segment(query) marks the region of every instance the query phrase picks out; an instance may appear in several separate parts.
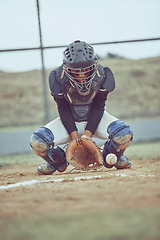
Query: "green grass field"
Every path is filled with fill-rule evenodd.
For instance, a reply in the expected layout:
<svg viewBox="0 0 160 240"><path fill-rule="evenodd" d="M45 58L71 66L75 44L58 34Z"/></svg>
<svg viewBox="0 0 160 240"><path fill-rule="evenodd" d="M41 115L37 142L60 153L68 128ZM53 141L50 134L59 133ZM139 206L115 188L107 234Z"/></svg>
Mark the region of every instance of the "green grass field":
<svg viewBox="0 0 160 240"><path fill-rule="evenodd" d="M0 222L0 240L42 240L46 239L49 240L53 239L64 240L80 240L84 239L89 240L122 240L160 240L160 208L151 208L147 208L124 210L110 210L103 212L99 212L93 211L89 213L77 213L71 212L68 214L56 214L52 213L44 215L38 215L28 216L24 218L16 216L16 217L1 219ZM136 158L143 159L160 157L160 141L155 142L139 143L132 144L126 151L128 157L135 159ZM5 156L1 156L0 159L1 171L3 171L3 167L7 167L8 165L19 164L29 164L36 165L40 162L39 158L35 158L33 154L19 154L21 155Z"/></svg>

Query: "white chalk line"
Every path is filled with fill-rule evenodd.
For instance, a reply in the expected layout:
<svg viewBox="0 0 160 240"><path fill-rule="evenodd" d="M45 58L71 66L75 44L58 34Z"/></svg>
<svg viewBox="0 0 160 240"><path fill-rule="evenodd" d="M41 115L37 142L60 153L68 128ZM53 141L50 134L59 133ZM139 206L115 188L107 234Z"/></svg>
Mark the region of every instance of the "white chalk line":
<svg viewBox="0 0 160 240"><path fill-rule="evenodd" d="M23 186L23 187L26 186L32 185L38 183L46 183L51 182L56 183L65 182L69 182L85 180L95 179L99 179L109 177L106 175L102 175L104 176L98 175L100 176L96 175L98 176L89 176L81 177L83 176L72 178L67 179L63 178L56 179L44 180L34 180L22 182L19 182L14 184L10 184L6 186L0 186L0 189L6 189L18 187ZM148 175L143 174L139 175L131 175L123 174L119 174L107 173L112 176L123 177L128 177L132 178L137 177L156 177L156 175L152 175L148 174Z"/></svg>

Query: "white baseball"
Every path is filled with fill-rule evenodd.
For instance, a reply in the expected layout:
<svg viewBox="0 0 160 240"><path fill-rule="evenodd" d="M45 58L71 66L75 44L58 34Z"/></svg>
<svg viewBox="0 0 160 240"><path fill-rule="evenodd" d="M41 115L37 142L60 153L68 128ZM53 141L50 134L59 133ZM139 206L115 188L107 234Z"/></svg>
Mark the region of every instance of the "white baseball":
<svg viewBox="0 0 160 240"><path fill-rule="evenodd" d="M108 165L112 165L116 164L117 160L117 156L115 154L111 153L107 155L106 158L106 163L110 164Z"/></svg>

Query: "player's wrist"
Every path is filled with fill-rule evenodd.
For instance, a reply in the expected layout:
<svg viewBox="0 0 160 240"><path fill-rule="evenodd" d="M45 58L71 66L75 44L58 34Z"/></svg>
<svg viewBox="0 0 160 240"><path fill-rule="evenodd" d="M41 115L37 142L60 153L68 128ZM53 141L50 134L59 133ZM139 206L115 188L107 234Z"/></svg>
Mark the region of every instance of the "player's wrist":
<svg viewBox="0 0 160 240"><path fill-rule="evenodd" d="M71 140L75 139L79 137L78 134L78 132L76 131L74 131L70 133Z"/></svg>
<svg viewBox="0 0 160 240"><path fill-rule="evenodd" d="M82 138L91 139L91 137L87 136L85 134L80 137Z"/></svg>
<svg viewBox="0 0 160 240"><path fill-rule="evenodd" d="M84 134L80 137L85 138L91 139L93 134L91 131L87 130L85 130Z"/></svg>

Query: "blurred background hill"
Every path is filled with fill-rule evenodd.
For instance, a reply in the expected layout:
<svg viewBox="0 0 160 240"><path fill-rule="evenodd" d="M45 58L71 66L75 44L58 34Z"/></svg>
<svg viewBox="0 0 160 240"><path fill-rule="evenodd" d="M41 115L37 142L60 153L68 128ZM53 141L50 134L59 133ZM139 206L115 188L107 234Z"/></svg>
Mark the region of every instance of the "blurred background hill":
<svg viewBox="0 0 160 240"><path fill-rule="evenodd" d="M76 2L73 0L66 1L62 0L56 1L30 0L26 1L18 0L11 1L8 0L4 1L0 1L0 27L1 31L0 54L0 129L4 128L24 126L43 125L50 120L54 119L58 115L55 102L50 95L48 84L48 76L50 71L62 63L62 54L65 46L78 39L94 45L95 53L98 54L100 64L110 67L114 74L116 79L116 88L113 92L109 94L106 107L108 112L116 116L121 119L139 119L150 118L160 116L160 103L159 99L160 85L160 37L159 27L160 17L159 13L160 9L160 2L156 0L129 1L125 0L118 1L100 0L95 0L89 1L83 0ZM47 101L49 104L48 115L45 110L46 100L43 87L44 85L44 79L47 86ZM45 67L45 78L42 71ZM124 45L123 40L127 40Z"/></svg>
<svg viewBox="0 0 160 240"><path fill-rule="evenodd" d="M160 57L147 58L136 60L126 59L110 53L109 57L99 59L100 64L110 67L115 76L116 82L116 88L113 92L109 94L108 100L106 106L108 112L122 119L131 119L160 116L160 103L159 99L160 87ZM0 71L0 84L1 88L0 93L0 110L1 114L0 123L0 127L22 126L26 126L35 124L39 125L43 125L45 120L44 110L42 82L42 77L41 70L30 70L32 71L20 72L8 72ZM48 88L49 114L50 121L57 116L57 108ZM47 79L49 72L53 69L47 69L46 73ZM47 86L48 86L48 81L46 78Z"/></svg>

